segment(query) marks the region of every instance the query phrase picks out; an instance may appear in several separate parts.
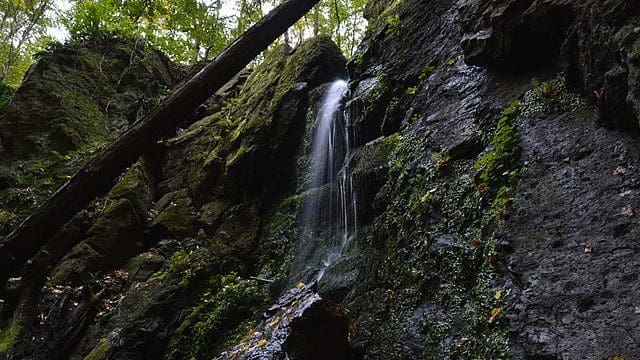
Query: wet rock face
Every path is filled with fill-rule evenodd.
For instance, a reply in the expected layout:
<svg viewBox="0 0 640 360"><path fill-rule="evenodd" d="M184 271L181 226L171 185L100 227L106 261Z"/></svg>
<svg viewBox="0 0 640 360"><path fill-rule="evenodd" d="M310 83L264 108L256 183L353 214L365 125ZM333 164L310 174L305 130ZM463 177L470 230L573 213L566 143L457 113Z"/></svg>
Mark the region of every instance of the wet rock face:
<svg viewBox="0 0 640 360"><path fill-rule="evenodd" d="M507 257L510 286L518 291L511 312L512 324L522 340L522 354L529 356L568 358L579 355L585 358L608 358L617 352L628 359L640 354L640 346L634 339L639 335L640 317L636 312L640 263L637 240L639 224L636 213L638 201L636 169L640 163L638 156L638 137L619 130L607 130L593 127L594 116L585 123L571 112L521 120L521 131L523 138L523 160L528 163L523 172L518 194L511 210L511 217L498 236L511 245L513 253Z"/></svg>
<svg viewBox="0 0 640 360"><path fill-rule="evenodd" d="M353 160L356 178L374 180L375 186L357 180L356 193L374 193L372 203L363 204L367 215L360 218L358 233L344 259L329 268L320 283L320 293L345 305L353 321L352 344L366 358L499 358L534 359L638 357L638 350L637 275L635 168L640 164L635 147L638 142L634 52L637 47L637 3L624 1L438 1L371 1L366 9L371 26L358 55L349 65L354 80L351 103L359 138Z"/></svg>
<svg viewBox="0 0 640 360"><path fill-rule="evenodd" d="M488 1L462 0L458 2L463 30L462 44L465 54L465 59L469 64L515 68L520 71L525 71L533 66L543 67L561 63L567 67L566 76L590 97L595 95L600 111L600 118L608 123L632 127L638 127L638 96L637 92L638 72L638 48L640 37L634 24L640 12L637 2L612 0L606 1Z"/></svg>

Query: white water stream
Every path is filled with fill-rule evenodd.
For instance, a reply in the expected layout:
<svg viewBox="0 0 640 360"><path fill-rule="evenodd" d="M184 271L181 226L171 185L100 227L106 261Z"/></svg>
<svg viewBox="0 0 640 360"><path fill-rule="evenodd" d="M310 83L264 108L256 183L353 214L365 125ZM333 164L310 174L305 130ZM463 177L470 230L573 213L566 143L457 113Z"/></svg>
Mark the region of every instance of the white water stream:
<svg viewBox="0 0 640 360"><path fill-rule="evenodd" d="M356 225L356 204L349 164L351 154L349 128L349 116L344 110L343 101L348 93L348 83L343 80L337 80L329 87L319 111L314 135L312 140L307 175L309 179L308 188L328 192L324 194L319 194L303 205L301 216L303 225L308 226L323 227L316 230L324 242L322 247L327 249L317 272L315 280L320 280L328 267L338 259L347 250L351 236L355 233Z"/></svg>

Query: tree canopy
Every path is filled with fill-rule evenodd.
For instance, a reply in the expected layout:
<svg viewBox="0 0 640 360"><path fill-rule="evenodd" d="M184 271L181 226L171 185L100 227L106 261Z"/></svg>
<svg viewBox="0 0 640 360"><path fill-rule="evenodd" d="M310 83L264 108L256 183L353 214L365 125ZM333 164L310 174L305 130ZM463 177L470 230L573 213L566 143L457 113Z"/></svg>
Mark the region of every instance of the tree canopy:
<svg viewBox="0 0 640 360"><path fill-rule="evenodd" d="M26 70L33 60L33 55L49 47L54 39L50 34L52 29L59 33L68 33L66 40L75 41L97 36L142 38L152 46L166 53L173 60L187 65L213 58L237 37L270 10L279 4L282 0L0 0L0 60L2 64L0 83L17 86ZM279 40L294 46L311 36L323 34L332 36L347 57L352 56L364 30L364 21L361 15L367 0L323 0Z"/></svg>

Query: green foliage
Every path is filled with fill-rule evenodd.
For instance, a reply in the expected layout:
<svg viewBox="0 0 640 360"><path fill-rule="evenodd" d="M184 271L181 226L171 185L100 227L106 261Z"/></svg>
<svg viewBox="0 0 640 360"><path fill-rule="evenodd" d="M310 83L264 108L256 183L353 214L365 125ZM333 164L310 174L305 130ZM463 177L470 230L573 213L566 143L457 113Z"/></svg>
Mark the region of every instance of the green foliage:
<svg viewBox="0 0 640 360"><path fill-rule="evenodd" d="M565 80L564 75L560 74L555 77L546 81L542 81L534 77L531 82L533 88L525 94L522 104L522 112L523 116L530 117L535 116L546 111L552 111L556 110L569 111L574 110L585 105L586 101L579 95L571 92L568 88Z"/></svg>
<svg viewBox="0 0 640 360"><path fill-rule="evenodd" d="M185 250L179 250L172 255L170 262L170 270L177 273L185 270L189 267L190 263L190 253Z"/></svg>
<svg viewBox="0 0 640 360"><path fill-rule="evenodd" d="M0 355L5 354L13 349L13 346L23 330L22 327L12 322L4 329L0 333Z"/></svg>
<svg viewBox="0 0 640 360"><path fill-rule="evenodd" d="M58 41L50 41L45 44L42 48L42 49L36 52L32 55L33 60L38 60L43 57L51 54L62 49L63 45L63 44Z"/></svg>
<svg viewBox="0 0 640 360"><path fill-rule="evenodd" d="M0 24L0 83L6 83L12 86L17 86L20 82L24 73L31 62L31 54L39 50L40 46L49 39L46 33L47 28L52 22L50 18L54 8L54 0L33 0L29 1L17 0L5 0L0 2L0 13L2 17Z"/></svg>
<svg viewBox="0 0 640 360"><path fill-rule="evenodd" d="M441 357L472 359L510 359L509 340L509 325L503 320L502 309L509 304L508 289L495 289L497 249L494 234L500 225L503 214L515 195L520 152L516 125L520 110L520 102L514 101L503 112L493 136L492 149L474 161L463 159L451 159L446 152L436 152L428 169L417 167L416 163L424 164L424 148L429 146L425 136L413 130L388 137L384 140L395 147L390 157L388 181L378 194L375 203L382 213L374 221L373 235L384 254L376 265L380 287L402 294L404 301L390 302L390 316L381 324L374 324L376 331L393 331L403 325L394 321L412 312L411 301L429 302L448 309L448 314L435 314L427 318L425 340L429 351L424 358ZM384 345L368 344L385 354L389 339L383 339ZM478 169L478 177L492 184L477 184L471 173ZM442 285L435 291L427 287ZM446 165L447 171L439 171Z"/></svg>
<svg viewBox="0 0 640 360"><path fill-rule="evenodd" d="M82 39L92 37L127 37L144 38L152 46L165 52L174 60L184 62L197 61L219 53L231 40L231 34L228 27L220 15L221 5L215 1L210 4L196 0L179 0L170 2L159 0L136 0L132 1L114 0L77 0L73 9L63 20L73 39Z"/></svg>
<svg viewBox="0 0 640 360"><path fill-rule="evenodd" d="M437 169L442 169L447 166L447 164L451 161L451 157L449 153L446 151L442 152L432 154L432 158L436 161L437 167Z"/></svg>
<svg viewBox="0 0 640 360"><path fill-rule="evenodd" d="M387 19L387 23L389 26L389 31L392 33L397 33L401 28L402 23L401 22L400 16L399 14L395 14L393 15L388 17Z"/></svg>
<svg viewBox="0 0 640 360"><path fill-rule="evenodd" d="M170 353L179 354L181 358L194 359L212 358L233 343L255 323L252 317L256 309L261 307L267 297L264 289L256 281L242 279L236 274L232 273L224 276L216 276L211 279L209 288L202 296L199 301L175 332L170 345Z"/></svg>
<svg viewBox="0 0 640 360"><path fill-rule="evenodd" d="M493 186L500 183L505 176L513 169L520 156L519 138L517 128L517 122L521 107L519 100L514 100L507 108L503 110L503 115L498 122L496 133L492 140L493 150L486 153L476 162L476 168L480 170L479 179L486 185Z"/></svg>
<svg viewBox="0 0 640 360"><path fill-rule="evenodd" d="M57 2L50 0L37 0L25 2L20 0L7 0L0 3L0 13L7 14L7 20L0 25L0 59L9 71L1 75L0 80L14 86L18 85L31 62L56 50L60 45L45 33L53 25L58 33L64 28L70 35L72 41L96 37L107 38L138 38L167 54L174 62L191 63L212 58L221 52L237 37L274 7L280 4L280 0L172 0L70 0L71 10L56 11ZM365 20L361 17L367 0L337 0L328 2L320 2L302 19L297 23L277 42L295 45L312 36L330 35L348 57L353 56L362 38Z"/></svg>
<svg viewBox="0 0 640 360"><path fill-rule="evenodd" d="M365 26L365 21L362 16L362 13L368 0L333 0L331 1L321 1L300 21L293 26L289 31L287 37L297 39L292 43L299 43L306 37L320 35L330 35L340 48L345 56L350 57L354 56L358 45L361 42Z"/></svg>
<svg viewBox="0 0 640 360"><path fill-rule="evenodd" d="M362 67L364 64L364 57L363 53L358 53L354 61L354 66L355 64L356 69L362 69Z"/></svg>
<svg viewBox="0 0 640 360"><path fill-rule="evenodd" d="M106 359L108 353L110 348L110 346L107 340L106 339L102 339L98 345L83 359L86 360L101 360Z"/></svg>
<svg viewBox="0 0 640 360"><path fill-rule="evenodd" d="M11 170L0 167L0 174L7 176L14 179L14 184L0 193L0 234L5 234L8 230L13 228L28 215L32 213L33 208L49 197L62 183L66 181L94 154L101 148L102 144L94 143L81 150L68 153L63 156L58 153L54 152L42 158L36 158L25 161L16 162L15 166L12 166Z"/></svg>
<svg viewBox="0 0 640 360"><path fill-rule="evenodd" d="M419 77L419 80L423 80L429 77L436 69L436 67L429 65L430 66L426 66L422 71Z"/></svg>
<svg viewBox="0 0 640 360"><path fill-rule="evenodd" d="M374 87L369 91L367 92L365 100L366 105L365 112L371 108L371 105L375 104L384 96L389 93L392 89L389 81L385 75L381 72L377 72L376 75L378 81Z"/></svg>
<svg viewBox="0 0 640 360"><path fill-rule="evenodd" d="M531 82L534 88L534 90L540 98L550 103L554 103L559 92L559 88L552 82L547 81L541 82L536 78L533 78Z"/></svg>
<svg viewBox="0 0 640 360"><path fill-rule="evenodd" d="M14 90L12 87L6 84L2 83L0 83L0 112L8 102L13 94Z"/></svg>

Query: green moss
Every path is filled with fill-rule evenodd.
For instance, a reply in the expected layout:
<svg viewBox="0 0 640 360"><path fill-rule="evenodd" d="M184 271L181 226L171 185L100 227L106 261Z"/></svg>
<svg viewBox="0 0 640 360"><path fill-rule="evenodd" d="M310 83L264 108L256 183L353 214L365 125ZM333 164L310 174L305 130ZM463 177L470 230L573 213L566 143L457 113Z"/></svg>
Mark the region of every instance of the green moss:
<svg viewBox="0 0 640 360"><path fill-rule="evenodd" d="M145 218L153 200L152 180L142 164L143 163L136 163L129 169L112 189L107 196L114 200L125 198L132 202L141 218Z"/></svg>
<svg viewBox="0 0 640 360"><path fill-rule="evenodd" d="M291 259L292 241L295 235L295 230L300 210L301 196L297 195L293 195L284 199L281 203L277 205L272 213L265 217L263 229L257 251L258 261L261 276L277 280L283 279L287 277Z"/></svg>
<svg viewBox="0 0 640 360"><path fill-rule="evenodd" d="M171 193L162 198L155 207L158 213L154 218L150 228L154 231L158 231L161 235L165 236L187 234L194 231L195 216L192 213L191 206L192 200L188 197L181 197L182 193Z"/></svg>
<svg viewBox="0 0 640 360"><path fill-rule="evenodd" d="M388 180L376 197L375 205L382 213L376 219L371 233L381 253L375 252L370 260L375 268L380 288L392 290L399 299L390 303L388 312L380 316L380 322L358 325L388 334L381 343L372 342L366 344L370 351L392 356L403 335L399 330L418 304L426 302L435 309L447 308L447 313L434 312L429 314L425 327L426 358L510 359L509 327L499 312L509 304L508 289L501 289L500 296L496 296L495 284L497 251L494 234L500 226L503 213L514 197L517 184L520 152L517 128L519 105L515 101L504 110L493 134L491 150L474 160L451 158L444 152L433 152L429 164L416 169L416 163L425 164L424 150L429 148L429 138L419 131L407 129L386 139L395 149L391 152Z"/></svg>
<svg viewBox="0 0 640 360"><path fill-rule="evenodd" d="M353 61L354 65L356 70L362 70L362 69L364 65L364 55L361 53L357 53L355 58Z"/></svg>
<svg viewBox="0 0 640 360"><path fill-rule="evenodd" d="M177 273L181 272L185 270L189 267L190 263L190 254L185 250L179 250L172 255L170 262L170 270Z"/></svg>
<svg viewBox="0 0 640 360"><path fill-rule="evenodd" d="M542 81L534 77L531 82L533 88L524 95L522 103L522 115L526 117L534 117L541 113L549 111L570 111L585 106L586 102L584 98L578 94L572 92L567 86L564 75L560 74L555 77L546 81Z"/></svg>
<svg viewBox="0 0 640 360"><path fill-rule="evenodd" d="M344 59L336 45L327 37L316 37L303 42L295 51L284 45L278 46L267 54L263 63L255 68L235 98L227 102L222 110L207 119L195 124L186 134L181 135L179 142L191 140L185 151L192 167L183 171L190 192L196 194L212 183L225 183L224 194L234 196L245 187L250 187L255 183L245 175L261 165L257 161L271 161L272 157L285 146L284 136L290 131L297 130L297 125L292 122L294 116L283 116L283 112L293 110L285 105L299 97L297 92L318 87L322 82L331 81L326 75L335 73L336 69L344 65Z"/></svg>
<svg viewBox="0 0 640 360"><path fill-rule="evenodd" d="M5 329L0 332L0 354L5 354L12 351L17 341L23 330L23 327L13 322L12 321Z"/></svg>
<svg viewBox="0 0 640 360"><path fill-rule="evenodd" d="M36 63L8 104L0 126L0 136L6 148L18 156L25 158L39 155L44 151L54 150L63 153L79 150L96 142L107 143L127 128L130 121L142 104L150 104L162 94L166 84L161 70L164 66L162 56L146 47L143 41L110 39L97 39L69 44L59 48Z"/></svg>
<svg viewBox="0 0 640 360"><path fill-rule="evenodd" d="M480 170L479 179L487 185L492 186L498 185L504 182L505 177L510 176L509 172L515 167L520 155L519 137L517 129L517 122L521 107L520 101L515 100L503 111L503 115L498 122L497 129L495 134L492 140L493 150L486 153L477 161L475 167Z"/></svg>
<svg viewBox="0 0 640 360"><path fill-rule="evenodd" d="M389 32L394 33L395 33L399 32L402 22L401 24L400 16L399 14L395 14L393 15L388 17L387 19L387 23L389 26Z"/></svg>
<svg viewBox="0 0 640 360"><path fill-rule="evenodd" d="M383 73L379 72L376 75L378 81L374 87L367 92L364 99L365 105L365 121L368 121L380 113L385 111L387 108L389 100L383 101L386 98L390 97L393 90L393 86L387 77Z"/></svg>
<svg viewBox="0 0 640 360"><path fill-rule="evenodd" d="M71 152L64 155L54 151L37 158L13 161L6 167L0 167L0 183L4 181L7 189L0 188L0 234L5 233L19 224L26 216L30 215L34 207L38 205L47 198L66 181L94 154L101 148L101 144L95 143L80 150Z"/></svg>
<svg viewBox="0 0 640 360"><path fill-rule="evenodd" d="M387 25L390 33L397 33L401 26L401 14L406 10L407 6L412 1L402 0L393 0L392 2L380 1L368 1L366 13L370 19L366 31L365 38L369 38L375 35Z"/></svg>
<svg viewBox="0 0 640 360"><path fill-rule="evenodd" d="M421 81L427 79L431 74L435 72L436 68L437 67L433 66L429 65L430 66L426 66L422 71L419 77L419 81L420 79Z"/></svg>
<svg viewBox="0 0 640 360"><path fill-rule="evenodd" d="M88 355L84 357L84 360L101 360L106 359L110 348L110 346L107 340L106 339L102 339L97 347L92 350Z"/></svg>
<svg viewBox="0 0 640 360"><path fill-rule="evenodd" d="M175 331L171 340L169 353L173 358L201 359L214 357L230 345L236 342L243 333L255 323L253 318L256 309L261 307L267 298L265 290L254 281L242 279L235 274L213 277L209 289L204 293L199 302Z"/></svg>

